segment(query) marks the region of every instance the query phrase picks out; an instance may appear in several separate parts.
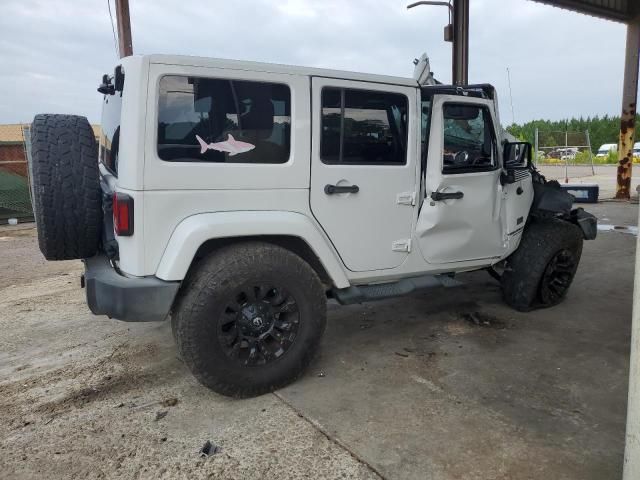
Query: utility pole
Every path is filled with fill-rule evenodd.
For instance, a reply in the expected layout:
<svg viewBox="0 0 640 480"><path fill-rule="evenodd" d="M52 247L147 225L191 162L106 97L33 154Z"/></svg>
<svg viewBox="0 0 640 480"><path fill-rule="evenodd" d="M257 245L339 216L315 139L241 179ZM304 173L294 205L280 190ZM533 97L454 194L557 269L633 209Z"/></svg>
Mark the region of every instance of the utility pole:
<svg viewBox="0 0 640 480"><path fill-rule="evenodd" d="M116 12L118 36L118 40L119 54L121 58L133 55L131 27L130 21L129 4L128 0L116 0Z"/></svg>
<svg viewBox="0 0 640 480"><path fill-rule="evenodd" d="M442 6L448 7L450 23L445 28L444 40L448 42L452 42L452 83L455 85L468 85L469 43L469 0L450 0L448 1L417 1L407 6L408 9L421 5Z"/></svg>

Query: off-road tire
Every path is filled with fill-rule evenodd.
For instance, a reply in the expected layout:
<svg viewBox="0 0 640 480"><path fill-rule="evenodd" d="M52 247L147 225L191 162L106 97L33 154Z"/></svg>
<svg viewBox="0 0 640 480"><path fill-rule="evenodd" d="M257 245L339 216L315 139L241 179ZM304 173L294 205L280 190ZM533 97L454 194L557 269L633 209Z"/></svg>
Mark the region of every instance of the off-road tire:
<svg viewBox="0 0 640 480"><path fill-rule="evenodd" d="M517 250L507 259L504 272L501 278L503 297L507 304L518 311L528 311L539 308L551 307L563 301L576 272L582 252L583 242L583 235L579 227L571 223L557 219L535 220L526 227L520 244ZM563 273L566 284L560 294L551 298L543 292L543 282L551 263L562 251L564 256L571 256L573 264Z"/></svg>
<svg viewBox="0 0 640 480"><path fill-rule="evenodd" d="M41 114L36 115L31 127L31 163L29 167L33 208L37 226L39 247L47 260L65 260L87 258L95 255L99 245L102 226L102 194L99 182L98 151L93 130L85 117L69 115Z"/></svg>
<svg viewBox="0 0 640 480"><path fill-rule="evenodd" d="M326 325L326 297L325 290L316 272L299 256L279 246L261 242L248 242L222 247L199 262L184 283L172 314L173 327L180 356L199 382L218 393L234 397L249 397L269 392L289 384L301 375L312 359L317 350ZM218 335L226 303L241 289L256 282L277 285L291 293L296 300L299 316L297 335L283 355L264 365L245 366L225 353Z"/></svg>

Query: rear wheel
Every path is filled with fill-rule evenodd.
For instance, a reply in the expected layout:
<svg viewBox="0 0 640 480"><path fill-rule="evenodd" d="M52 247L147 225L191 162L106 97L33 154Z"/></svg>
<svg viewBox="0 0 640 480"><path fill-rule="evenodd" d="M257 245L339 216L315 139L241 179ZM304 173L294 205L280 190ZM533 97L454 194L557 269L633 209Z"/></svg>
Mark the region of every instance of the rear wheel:
<svg viewBox="0 0 640 480"><path fill-rule="evenodd" d="M202 384L221 394L242 397L258 395L281 387L295 380L304 370L317 350L326 322L326 295L317 274L304 260L286 249L266 243L251 242L222 248L201 262L184 286L184 293L178 301L173 320L178 348L185 363Z"/></svg>
<svg viewBox="0 0 640 480"><path fill-rule="evenodd" d="M553 306L563 301L575 276L582 252L583 240L582 232L576 225L557 219L547 219L531 223L524 232L519 248L507 260L505 270L501 278L503 296L507 304L518 310L523 311Z"/></svg>
<svg viewBox="0 0 640 480"><path fill-rule="evenodd" d="M36 116L31 127L31 162L29 166L33 207L37 226L39 247L47 260L63 260L87 258L96 254L100 240L102 225L102 192L99 184L98 149L93 131L87 119L79 116L46 114Z"/></svg>

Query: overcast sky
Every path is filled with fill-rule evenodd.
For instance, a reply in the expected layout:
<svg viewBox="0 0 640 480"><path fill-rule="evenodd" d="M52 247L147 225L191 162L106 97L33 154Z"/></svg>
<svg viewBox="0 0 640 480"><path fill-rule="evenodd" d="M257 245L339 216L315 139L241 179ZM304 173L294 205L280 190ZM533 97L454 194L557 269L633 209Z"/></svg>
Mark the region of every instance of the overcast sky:
<svg viewBox="0 0 640 480"><path fill-rule="evenodd" d="M412 59L427 51L437 79L450 83L450 44L443 42L443 28L448 19L445 7L404 8L409 1L397 0L130 0L134 52L196 55L284 63L405 76L412 76ZM523 0L471 0L470 82L495 84L500 95L502 123L511 123L506 67L510 67L516 121L601 114L620 114L625 26ZM2 0L0 20L0 123L29 122L36 113L70 113L88 116L92 122L99 122L101 101L96 88L103 73L112 72L117 60L106 0Z"/></svg>

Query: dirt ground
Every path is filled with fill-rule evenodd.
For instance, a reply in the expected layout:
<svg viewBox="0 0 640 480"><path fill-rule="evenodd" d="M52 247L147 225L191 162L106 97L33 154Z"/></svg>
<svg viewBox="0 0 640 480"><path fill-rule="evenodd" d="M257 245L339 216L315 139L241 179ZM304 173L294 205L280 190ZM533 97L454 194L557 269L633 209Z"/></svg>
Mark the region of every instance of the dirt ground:
<svg viewBox="0 0 640 480"><path fill-rule="evenodd" d="M252 478L525 479L619 479L622 470L635 236L619 231L602 232L597 240L586 243L580 270L567 301L556 308L524 314L511 311L502 304L497 284L483 271L459 277L467 284L459 288L417 293L408 297L349 307L330 305L328 329L318 358L300 381L278 392L247 400L231 400L200 387L177 358L168 323L129 324L91 315L84 302L84 291L79 288L80 262L45 262L39 252L32 226L0 227L0 478ZM636 225L637 205L607 203L589 207L607 225ZM202 458L198 452L207 440L214 444L211 455Z"/></svg>
<svg viewBox="0 0 640 480"><path fill-rule="evenodd" d="M84 302L83 290L79 288L80 262L46 262L37 249L35 228L2 228L0 233L0 358L0 478L216 478L377 478L373 471L318 430L311 423L275 395L240 401L219 396L199 386L177 358L168 324L128 324L90 315ZM204 459L198 454L207 440L221 451Z"/></svg>

